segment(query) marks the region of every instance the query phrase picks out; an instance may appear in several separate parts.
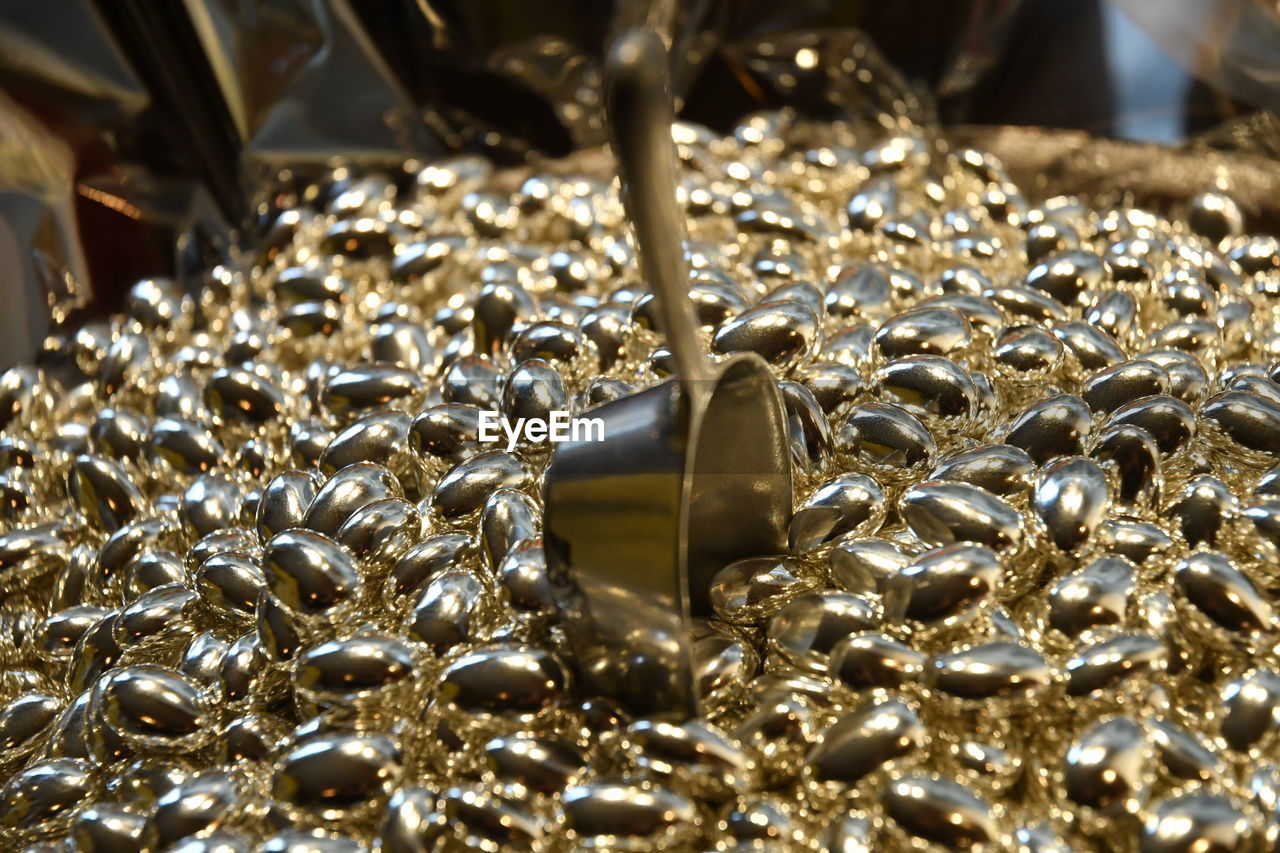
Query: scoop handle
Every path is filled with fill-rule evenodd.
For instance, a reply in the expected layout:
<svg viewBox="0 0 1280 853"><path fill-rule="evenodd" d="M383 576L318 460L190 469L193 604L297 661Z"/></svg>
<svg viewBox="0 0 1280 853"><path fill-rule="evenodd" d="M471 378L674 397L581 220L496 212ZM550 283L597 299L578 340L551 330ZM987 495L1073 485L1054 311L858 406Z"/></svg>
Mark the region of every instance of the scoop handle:
<svg viewBox="0 0 1280 853"><path fill-rule="evenodd" d="M628 30L613 43L605 65L606 108L612 147L619 166L623 201L637 241L641 271L657 302L658 315L673 354L678 377L687 383L710 379L711 370L696 335L696 324L688 292L689 277L684 251L685 219L676 201L675 154L671 134L674 112L669 89L666 48L656 32L644 27Z"/></svg>

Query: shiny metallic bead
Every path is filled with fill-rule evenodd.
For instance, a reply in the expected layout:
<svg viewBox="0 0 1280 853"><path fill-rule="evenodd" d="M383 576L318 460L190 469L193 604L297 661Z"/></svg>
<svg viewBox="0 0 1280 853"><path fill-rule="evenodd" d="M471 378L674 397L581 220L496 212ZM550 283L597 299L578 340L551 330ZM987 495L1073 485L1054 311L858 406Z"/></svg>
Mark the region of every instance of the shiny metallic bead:
<svg viewBox="0 0 1280 853"><path fill-rule="evenodd" d="M962 850L996 842L1001 835L989 805L954 781L933 775L912 774L899 776L891 780L880 796L885 813L908 834L951 850Z"/></svg>
<svg viewBox="0 0 1280 853"><path fill-rule="evenodd" d="M835 816L829 823L820 840L818 849L823 853L869 853L876 849L877 825L867 815L857 812Z"/></svg>
<svg viewBox="0 0 1280 853"><path fill-rule="evenodd" d="M425 644L438 655L476 639L488 592L475 575L465 570L446 570L430 581L417 598L407 624L409 636Z"/></svg>
<svg viewBox="0 0 1280 853"><path fill-rule="evenodd" d="M838 363L856 368L869 365L875 360L874 338L875 329L866 323L856 323L824 338L821 355Z"/></svg>
<svg viewBox="0 0 1280 853"><path fill-rule="evenodd" d="M232 552L251 554L259 554L261 549L258 540L253 533L243 528L234 527L210 533L202 537L187 549L185 556L181 561L189 571L193 571L207 559L217 554Z"/></svg>
<svg viewBox="0 0 1280 853"><path fill-rule="evenodd" d="M779 609L770 621L767 630L768 647L799 667L822 674L827 671L829 656L836 642L851 634L875 627L878 619L869 600L852 593L837 591L822 591L804 594L792 599Z"/></svg>
<svg viewBox="0 0 1280 853"><path fill-rule="evenodd" d="M1164 670L1168 655L1164 643L1156 637L1140 633L1118 633L1111 635L1105 635L1080 647L1067 665L1067 694L1073 696L1084 696L1119 687L1123 682Z"/></svg>
<svg viewBox="0 0 1280 853"><path fill-rule="evenodd" d="M873 231L886 217L895 214L899 205L899 195L896 184L887 176L878 176L866 182L847 204L845 210L849 228L854 231Z"/></svg>
<svg viewBox="0 0 1280 853"><path fill-rule="evenodd" d="M715 352L726 354L741 352L753 352L781 370L792 369L809 358L815 345L818 332L817 319L812 310L796 302L767 302L746 311L721 325L715 334L712 345Z"/></svg>
<svg viewBox="0 0 1280 853"><path fill-rule="evenodd" d="M47 399L45 390L48 386L48 381L42 370L30 365L14 365L0 374L0 427L8 429L13 424L21 425L24 421L31 422L49 408L51 401Z"/></svg>
<svg viewBox="0 0 1280 853"><path fill-rule="evenodd" d="M203 746L212 735L211 710L207 699L195 685L177 672L147 663L119 668L105 675L96 687L89 712L133 746L163 751L186 752Z"/></svg>
<svg viewBox="0 0 1280 853"><path fill-rule="evenodd" d="M251 423L263 423L279 417L285 406L284 391L266 373L240 367L219 369L213 373L205 387L205 402L211 412L227 421L241 421Z"/></svg>
<svg viewBox="0 0 1280 853"><path fill-rule="evenodd" d="M451 364L445 374L442 389L444 400L448 403L479 407L486 409L493 408L500 398L504 373L488 357L464 356Z"/></svg>
<svg viewBox="0 0 1280 853"><path fill-rule="evenodd" d="M497 355L505 345L508 337L517 326L535 313L535 302L523 286L514 281L495 281L484 284L476 298L473 321L478 347L483 354L493 357Z"/></svg>
<svg viewBox="0 0 1280 853"><path fill-rule="evenodd" d="M1269 497L1264 499L1255 501L1243 507L1240 514L1244 522L1246 542L1254 555L1264 560L1272 560L1280 556L1280 500Z"/></svg>
<svg viewBox="0 0 1280 853"><path fill-rule="evenodd" d="M560 662L546 651L514 645L495 645L468 653L450 663L440 676L437 699L441 707L466 714L483 715L529 720L560 702L566 689L568 676Z"/></svg>
<svg viewBox="0 0 1280 853"><path fill-rule="evenodd" d="M335 540L368 569L380 573L389 568L397 559L422 538L425 521L416 505L398 498L386 498L365 505L352 514L337 532Z"/></svg>
<svg viewBox="0 0 1280 853"><path fill-rule="evenodd" d="M986 700L992 699L1029 698L1044 691L1052 679L1052 669L1042 656L1034 649L1020 643L1005 641L994 641L937 656L931 662L927 677L930 684L942 692L965 699Z"/></svg>
<svg viewBox="0 0 1280 853"><path fill-rule="evenodd" d="M950 360L939 356L917 355L893 360L878 370L870 379L870 390L877 400L897 405L927 423L953 431L963 429L977 413L979 392L968 372Z"/></svg>
<svg viewBox="0 0 1280 853"><path fill-rule="evenodd" d="M121 610L113 625L113 637L121 647L127 649L140 643L156 639L175 639L192 633L190 622L196 594L182 583L171 583L157 586L142 593Z"/></svg>
<svg viewBox="0 0 1280 853"><path fill-rule="evenodd" d="M1143 826L1140 853L1192 853L1196 851L1214 851L1247 850L1254 844L1259 834L1256 818L1248 815L1227 795L1210 790L1191 790L1185 793L1179 793L1155 806Z"/></svg>
<svg viewBox="0 0 1280 853"><path fill-rule="evenodd" d="M897 579L890 580L884 595L886 621L905 619L926 623L956 624L972 617L974 609L989 598L999 585L1004 570L992 549L980 545L952 544L927 552L901 571Z"/></svg>
<svg viewBox="0 0 1280 853"><path fill-rule="evenodd" d="M837 542L830 552L829 561L831 574L838 586L852 592L883 593L891 582L911 560L911 555L897 544L883 539L868 539L846 538Z"/></svg>
<svg viewBox="0 0 1280 853"><path fill-rule="evenodd" d="M337 275L324 275L318 270L305 267L291 267L280 271L276 276L272 292L278 304L292 305L302 302L330 300L341 301L346 293L347 283Z"/></svg>
<svg viewBox="0 0 1280 853"><path fill-rule="evenodd" d="M147 373L152 353L152 345L150 339L142 335L128 332L117 336L109 347L105 356L99 364L98 377L99 387L105 395L114 395L123 388L135 386Z"/></svg>
<svg viewBox="0 0 1280 853"><path fill-rule="evenodd" d="M517 540L496 569L500 589L505 602L517 611L548 615L556 610L556 595L547 569L545 552L540 538Z"/></svg>
<svg viewBox="0 0 1280 853"><path fill-rule="evenodd" d="M512 342L509 353L512 363L517 364L535 358L548 362L556 368L571 382L598 373L600 365L600 354L592 340L578 327L552 322L532 323L520 331Z"/></svg>
<svg viewBox="0 0 1280 853"><path fill-rule="evenodd" d="M506 785L517 785L523 790L538 794L549 795L561 792L581 779L587 768L586 757L575 747L561 740L524 734L491 739L484 747L485 759L494 778Z"/></svg>
<svg viewBox="0 0 1280 853"><path fill-rule="evenodd" d="M387 853L422 853L431 849L446 835L449 821L439 809L438 794L422 787L405 787L397 790L390 799L378 833L378 849Z"/></svg>
<svg viewBox="0 0 1280 853"><path fill-rule="evenodd" d="M91 455L81 455L76 457L68 474L67 485L68 493L88 522L106 533L113 533L146 508L146 500L125 469L115 462Z"/></svg>
<svg viewBox="0 0 1280 853"><path fill-rule="evenodd" d="M1280 404L1262 396L1244 391L1229 391L1214 395L1205 401L1199 409L1199 418L1211 439L1227 447L1235 447L1247 453L1269 459L1280 452Z"/></svg>
<svg viewBox="0 0 1280 853"><path fill-rule="evenodd" d="M93 806L82 811L77 815L69 836L78 850L88 853L122 853L138 849L145 820L144 816L123 807L103 804Z"/></svg>
<svg viewBox="0 0 1280 853"><path fill-rule="evenodd" d="M365 217L354 219L340 219L328 228L321 241L322 250L331 255L340 255L348 258L363 260L378 256L387 256L391 254L391 238L386 223L381 220Z"/></svg>
<svg viewBox="0 0 1280 853"><path fill-rule="evenodd" d="M846 636L832 647L827 671L841 683L856 691L878 688L892 689L920 680L926 670L927 657L909 646L880 633L862 632Z"/></svg>
<svg viewBox="0 0 1280 853"><path fill-rule="evenodd" d="M1133 565L1123 557L1103 556L1095 559L1082 568L1065 577L1052 587L1049 598L1048 625L1071 639L1079 638L1084 632L1095 628L1124 624L1136 586Z"/></svg>
<svg viewBox="0 0 1280 853"><path fill-rule="evenodd" d="M1085 305L1092 291L1102 283L1104 272L1102 259L1091 252L1078 249L1069 249L1051 255L1031 269L1026 278L1027 286L1045 292L1064 305Z"/></svg>
<svg viewBox="0 0 1280 853"><path fill-rule="evenodd" d="M912 469L930 464L937 451L935 440L927 428L914 416L900 407L882 403L864 403L854 408L847 423L841 428L838 439L840 452L869 467L878 474L904 473Z"/></svg>
<svg viewBox="0 0 1280 853"><path fill-rule="evenodd" d="M937 545L959 542L968 542L986 546L998 552L1016 551L1022 543L1022 528L1020 516L1008 503L981 488L962 483L928 480L918 484L904 493L899 503L899 512L913 532L923 541Z"/></svg>
<svg viewBox="0 0 1280 853"><path fill-rule="evenodd" d="M621 305L602 305L584 315L581 325L582 331L597 348L602 368L607 370L615 366L625 355L625 349L633 331L630 312ZM731 315L745 309L745 303L729 288L718 289L713 287L717 283L709 282L701 285L695 284L689 293L699 316L705 324L708 318L718 317L713 324L717 326Z"/></svg>
<svg viewBox="0 0 1280 853"><path fill-rule="evenodd" d="M1126 717L1115 717L1093 724L1068 750L1061 773L1063 789L1066 797L1092 814L1113 818L1122 815L1136 815L1144 806L1154 778L1155 750L1143 727Z"/></svg>
<svg viewBox="0 0 1280 853"><path fill-rule="evenodd" d="M369 701L384 701L389 689L414 677L418 672L415 656L407 644L394 638L370 635L328 642L307 649L300 654L294 663L293 682L299 694L319 704L350 705Z"/></svg>
<svg viewBox="0 0 1280 853"><path fill-rule="evenodd" d="M291 529L278 534L268 541L263 556L263 568L270 593L289 608L307 615L321 614L355 597L361 585L361 580L351 555L334 540L309 530Z"/></svg>
<svg viewBox="0 0 1280 853"><path fill-rule="evenodd" d="M37 527L15 529L0 536L0 586L15 588L66 565L72 550L52 525L42 525Z"/></svg>
<svg viewBox="0 0 1280 853"><path fill-rule="evenodd" d="M69 822L78 807L93 798L100 784L95 772L87 762L72 758L57 758L32 765L11 777L0 791L0 827L8 829L40 830Z"/></svg>
<svg viewBox="0 0 1280 853"><path fill-rule="evenodd" d="M1066 323L1053 323L1053 337L1056 337L1084 370L1101 370L1125 360L1126 353L1107 332L1077 320L1071 320Z"/></svg>
<svg viewBox="0 0 1280 853"><path fill-rule="evenodd" d="M383 466L371 463L355 463L340 470L331 477L316 494L308 507L301 526L328 536L335 536L343 525L359 510L375 501L402 497L402 491L399 481Z"/></svg>
<svg viewBox="0 0 1280 853"><path fill-rule="evenodd" d="M68 681L71 688L77 692L87 689L95 682L98 676L118 662L123 652L114 637L114 627L119 615L119 610L111 610L106 613L82 635L73 652Z"/></svg>
<svg viewBox="0 0 1280 853"><path fill-rule="evenodd" d="M793 808L787 803L777 798L748 795L736 798L721 809L715 829L724 844L732 845L731 850L749 850L772 844L799 844L804 842L805 837L799 821L792 814Z"/></svg>
<svg viewBox="0 0 1280 853"><path fill-rule="evenodd" d="M790 558L775 558L763 557L740 560L724 568L713 577L709 592L710 605L718 616L728 622L738 624L753 624L770 614L791 598L812 589L814 584L798 574L800 563Z"/></svg>
<svg viewBox="0 0 1280 853"><path fill-rule="evenodd" d="M1208 622L1229 633L1244 637L1255 637L1275 630L1275 614L1271 603L1233 563L1226 555L1211 551L1197 551L1180 561L1174 569L1174 588Z"/></svg>
<svg viewBox="0 0 1280 853"><path fill-rule="evenodd" d="M502 450L488 450L478 453L453 467L438 482L430 498L431 508L445 518L455 518L468 515L481 509L493 493L502 488L520 488L526 485L529 477L527 469L518 458Z"/></svg>
<svg viewBox="0 0 1280 853"><path fill-rule="evenodd" d="M1280 739L1280 674L1266 669L1255 669L1230 683L1224 691L1222 702L1225 711L1220 724L1220 737L1230 749L1252 756L1266 754Z"/></svg>
<svg viewBox="0 0 1280 853"><path fill-rule="evenodd" d="M1058 260L1071 259L1072 255L1054 256L1058 253L1064 253L1078 249L1080 241L1078 233L1070 224L1053 220L1046 220L1033 225L1026 230L1024 249L1028 262L1034 264L1050 264ZM1054 280L1062 278L1050 270L1046 270L1041 276Z"/></svg>
<svg viewBox="0 0 1280 853"><path fill-rule="evenodd" d="M390 466L396 463L398 454L408 446L408 436L412 421L410 415L394 410L377 410L363 416L341 431L328 442L319 458L319 468L323 472L330 475L345 467L361 462Z"/></svg>
<svg viewBox="0 0 1280 853"><path fill-rule="evenodd" d="M1151 361L1162 367L1169 376L1169 394L1192 405L1200 401L1207 389L1209 378L1204 367L1193 357L1187 353L1166 350L1146 353L1143 360Z"/></svg>
<svg viewBox="0 0 1280 853"><path fill-rule="evenodd" d="M871 773L896 766L922 749L926 739L926 729L910 706L896 698L884 701L868 703L836 720L819 738L805 759L805 775L816 784L835 783L842 785L854 785Z"/></svg>
<svg viewBox="0 0 1280 853"><path fill-rule="evenodd" d="M261 848L262 853L363 853L367 849L357 841L340 835L318 831L307 832L299 830L279 832L263 841Z"/></svg>
<svg viewBox="0 0 1280 853"><path fill-rule="evenodd" d="M886 358L896 358L916 354L937 355L944 356L961 350L968 345L972 338L972 330L967 320L958 312L950 308L940 307L921 307L897 314L882 323L875 335L875 345Z"/></svg>
<svg viewBox="0 0 1280 853"><path fill-rule="evenodd" d="M322 391L321 400L326 410L338 419L347 420L376 407L402 408L411 412L424 391L423 381L417 373L408 369L384 364L350 366L329 377Z"/></svg>
<svg viewBox="0 0 1280 853"><path fill-rule="evenodd" d="M825 313L834 317L849 318L878 319L888 314L892 293L889 279L878 265L867 263L856 263L843 269L827 289L824 298Z"/></svg>
<svg viewBox="0 0 1280 853"><path fill-rule="evenodd" d="M1163 468L1158 446L1145 430L1128 424L1123 424L1105 430L1099 435L1090 454L1091 458L1100 464L1111 484L1113 504L1133 512L1144 513L1159 505L1163 490Z"/></svg>
<svg viewBox="0 0 1280 853"><path fill-rule="evenodd" d="M149 450L153 459L181 474L196 474L209 471L221 462L225 453L223 446L208 432L192 422L173 418L163 418L153 423L150 434Z"/></svg>
<svg viewBox="0 0 1280 853"><path fill-rule="evenodd" d="M1193 232L1202 236L1215 243L1238 237L1244 232L1244 216L1237 202L1229 196L1218 192L1206 192L1195 196L1191 201L1186 215L1187 223Z"/></svg>
<svg viewBox="0 0 1280 853"><path fill-rule="evenodd" d="M856 369L841 363L831 361L812 363L796 372L795 379L808 390L823 412L830 420L845 416L855 403L862 388L862 380Z"/></svg>
<svg viewBox="0 0 1280 853"><path fill-rule="evenodd" d="M694 641L692 650L694 683L697 694L707 705L718 705L728 702L744 693L749 680L759 668L759 656L752 645L734 636L716 632L697 637Z"/></svg>
<svg viewBox="0 0 1280 853"><path fill-rule="evenodd" d="M259 596L256 612L255 626L265 654L276 661L290 660L296 655L302 644L302 636L298 618L268 590L263 590Z"/></svg>
<svg viewBox="0 0 1280 853"><path fill-rule="evenodd" d="M1077 455L1083 451L1083 442L1093 426L1090 410L1080 398L1069 394L1061 394L1045 398L1027 408L1012 422L1005 438L1006 443L1024 450L1039 465L1059 456Z"/></svg>
<svg viewBox="0 0 1280 853"><path fill-rule="evenodd" d="M90 436L96 450L118 461L127 459L137 461L145 450L149 429L147 420L138 414L129 410L108 408L99 412L90 427Z"/></svg>
<svg viewBox="0 0 1280 853"><path fill-rule="evenodd" d="M1224 535L1224 525L1236 512L1237 500L1227 485L1212 475L1205 474L1191 478L1184 486L1168 509L1168 515L1172 518L1186 543L1192 547L1203 545L1215 546L1220 535Z"/></svg>
<svg viewBox="0 0 1280 853"><path fill-rule="evenodd" d="M1053 375L1062 365L1065 351L1062 343L1051 332L1034 325L1016 325L1004 329L995 340L994 358L998 369L1013 381L1041 381Z"/></svg>
<svg viewBox="0 0 1280 853"><path fill-rule="evenodd" d="M302 526L307 511L318 489L316 479L309 473L297 470L280 473L268 483L259 501L256 513L256 526L258 534L264 541L285 530Z"/></svg>
<svg viewBox="0 0 1280 853"><path fill-rule="evenodd" d="M446 404L428 408L416 416L411 425L408 436L409 446L419 454L447 459L457 462L479 449L478 435L481 409L474 405Z"/></svg>
<svg viewBox="0 0 1280 853"><path fill-rule="evenodd" d="M718 801L735 792L753 787L757 772L755 763L736 741L702 721L675 723L659 720L639 720L625 730L623 749L629 761L646 773L678 789L687 790L697 797Z"/></svg>
<svg viewBox="0 0 1280 853"><path fill-rule="evenodd" d="M698 813L694 803L667 789L645 782L605 780L569 788L562 798L565 834L568 841L586 849L606 849L627 853L658 849L674 849L691 842L698 835Z"/></svg>
<svg viewBox="0 0 1280 853"><path fill-rule="evenodd" d="M1112 336L1115 340L1125 340L1137 317L1137 304L1132 294L1121 290L1111 290L1101 292L1085 313L1085 322ZM1118 279L1115 259L1108 259L1107 265L1112 277ZM1139 270L1138 276L1145 280L1151 273Z"/></svg>
<svg viewBox="0 0 1280 853"><path fill-rule="evenodd" d="M1167 721L1153 718L1147 720L1147 727L1164 772L1174 779L1202 782L1211 782L1222 778L1225 771L1223 761L1217 753L1198 737L1185 729Z"/></svg>
<svg viewBox="0 0 1280 853"><path fill-rule="evenodd" d="M437 366L439 360L437 348L433 345L427 332L421 325L402 320L379 323L371 329L370 360L419 373L430 372Z"/></svg>
<svg viewBox="0 0 1280 853"><path fill-rule="evenodd" d="M863 536L876 532L885 515L885 497L879 485L873 478L859 474L844 474L822 485L795 511L788 529L790 548L795 553L809 552L831 543L838 538Z"/></svg>
<svg viewBox="0 0 1280 853"><path fill-rule="evenodd" d="M1049 321L1066 322L1069 318L1066 308L1051 296L1038 290L1017 286L999 286L982 292L981 296L994 304L1009 316L1017 320L1047 325Z"/></svg>
<svg viewBox="0 0 1280 853"><path fill-rule="evenodd" d="M210 473L199 475L182 494L179 506L179 515L185 526L198 536L203 536L232 526L240 519L245 496L239 482L223 474Z"/></svg>
<svg viewBox="0 0 1280 853"><path fill-rule="evenodd" d="M465 565L477 549L476 541L466 534L445 533L431 536L406 551L392 568L386 582L387 600L392 601L422 589L444 570Z"/></svg>
<svg viewBox="0 0 1280 853"><path fill-rule="evenodd" d="M514 368L508 376L502 390L501 401L502 411L508 420L515 422L521 419L534 419L549 420L552 412L567 409L567 395L563 377L549 362L534 358L522 362Z"/></svg>
<svg viewBox="0 0 1280 853"><path fill-rule="evenodd" d="M177 671L201 688L212 698L217 698L221 676L220 671L231 644L220 638L210 631L203 631L194 636L183 652L181 661L177 667Z"/></svg>
<svg viewBox="0 0 1280 853"><path fill-rule="evenodd" d="M488 498L481 516L480 527L481 534L480 539L481 549L490 568L496 569L501 564L516 542L538 536L541 524L541 509L528 495L513 489L499 489Z"/></svg>
<svg viewBox="0 0 1280 853"><path fill-rule="evenodd" d="M1058 458L1041 470L1032 498L1032 507L1047 530L1050 540L1061 551L1072 551L1089 541L1106 514L1109 504L1109 491L1106 476L1102 468L1093 460L1082 457Z"/></svg>
<svg viewBox="0 0 1280 853"><path fill-rule="evenodd" d="M1185 402L1174 397L1165 395L1155 395L1132 401L1116 409L1105 423L1107 427L1125 424L1142 428L1154 439L1162 454L1169 455L1185 447L1195 433L1195 416Z"/></svg>
<svg viewBox="0 0 1280 853"><path fill-rule="evenodd" d="M402 775L402 759L399 747L391 738L381 736L323 735L304 742L283 756L275 771L272 783L272 796L290 812L329 821L357 818L364 814L381 812Z"/></svg>
<svg viewBox="0 0 1280 853"><path fill-rule="evenodd" d="M11 761L29 754L39 746L50 732L53 725L64 707L63 702L47 694L33 692L18 696L0 710L0 757L0 766L8 766Z"/></svg>
<svg viewBox="0 0 1280 853"><path fill-rule="evenodd" d="M477 850L510 851L535 849L543 837L543 825L517 801L478 787L456 787L446 790L440 799L441 809L449 827L448 837L466 849Z"/></svg>
<svg viewBox="0 0 1280 853"><path fill-rule="evenodd" d="M929 474L927 479L958 482L981 488L997 496L1007 498L1020 496L1030 488L1035 465L1028 454L1020 448L1010 445L980 445L958 451L942 459Z"/></svg>

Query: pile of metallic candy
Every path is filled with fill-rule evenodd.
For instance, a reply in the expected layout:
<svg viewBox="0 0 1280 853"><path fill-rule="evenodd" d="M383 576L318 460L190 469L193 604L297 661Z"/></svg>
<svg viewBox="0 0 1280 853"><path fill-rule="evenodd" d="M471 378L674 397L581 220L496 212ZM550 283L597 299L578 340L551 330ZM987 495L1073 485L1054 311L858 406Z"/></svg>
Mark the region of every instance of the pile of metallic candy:
<svg viewBox="0 0 1280 853"><path fill-rule="evenodd" d="M276 196L254 255L211 270L199 293L148 280L132 290L124 313L49 342L39 367L13 367L0 380L0 494L0 847L33 851L830 851L964 850L1213 853L1277 850L1280 785L1280 467L1280 242L1248 234L1228 188L1190 187L1181 209L1157 212L1075 198L1026 199L992 157L913 133L801 122L778 112L749 117L728 137L677 124L693 301L711 354L756 351L774 367L790 421L796 502L788 552L726 566L710 590L716 617L696 624L700 719L641 718L576 688L540 541L540 485L551 445L489 446L476 437L481 410L522 417L585 408L662 378L670 367L602 155L513 175L466 156L389 175L340 170Z"/></svg>

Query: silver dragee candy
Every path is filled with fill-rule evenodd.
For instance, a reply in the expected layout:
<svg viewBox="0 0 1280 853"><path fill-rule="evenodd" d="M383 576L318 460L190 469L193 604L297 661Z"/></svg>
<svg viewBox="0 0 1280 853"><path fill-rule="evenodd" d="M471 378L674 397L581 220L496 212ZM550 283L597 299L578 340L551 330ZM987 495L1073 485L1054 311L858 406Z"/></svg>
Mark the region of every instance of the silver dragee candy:
<svg viewBox="0 0 1280 853"><path fill-rule="evenodd" d="M1109 507L1109 489L1104 471L1095 461L1081 457L1059 458L1042 469L1035 488L1032 501L1035 512L1045 526L1052 544L1062 551L1071 551L1089 540L1103 519Z"/></svg>
<svg viewBox="0 0 1280 853"><path fill-rule="evenodd" d="M936 146L904 98L879 136L850 121L813 122L783 108L746 117L726 136L684 121L672 127L697 344L714 354L754 350L769 359L783 400L797 505L787 550L719 567L689 642L697 715L636 720L582 688L541 539L541 483L552 446L480 442L482 411L534 418L618 399L674 370L674 355L639 267L607 158L581 154L517 175L473 155L394 165L337 164L267 193L239 262L133 287L118 313L50 333L37 366L13 366L0 382L0 847L29 850L339 851L510 850L1007 849L1011 851L1264 849L1275 842L1277 712L1274 614L1280 550L1280 412L1279 243L1249 231L1248 205L1214 188L1162 195L1150 210L1057 193L1051 174L1033 207L1011 177L1027 170L974 148ZM823 70L824 50L772 54L751 67L787 89ZM877 88L873 57L858 55L857 84Z"/></svg>

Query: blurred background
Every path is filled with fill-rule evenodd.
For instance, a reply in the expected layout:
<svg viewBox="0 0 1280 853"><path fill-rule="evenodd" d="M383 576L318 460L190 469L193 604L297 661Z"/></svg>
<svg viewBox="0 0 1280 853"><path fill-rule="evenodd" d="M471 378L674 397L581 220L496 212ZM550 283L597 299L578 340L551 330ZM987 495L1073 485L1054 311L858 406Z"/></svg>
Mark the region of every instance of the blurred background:
<svg viewBox="0 0 1280 853"><path fill-rule="evenodd" d="M789 105L812 115L887 112L952 128L1013 125L1083 131L1097 137L1280 156L1272 112L1280 108L1280 12L1263 0L808 0L538 0L0 0L0 284L11 310L0 313L0 367L32 356L51 327L115 308L127 287L140 278L167 274L191 285L273 215L269 190L282 179L350 162L393 171L453 151L480 151L504 164L554 157L603 143L597 61L615 29L646 19L668 37L681 114L722 131L753 110Z"/></svg>

